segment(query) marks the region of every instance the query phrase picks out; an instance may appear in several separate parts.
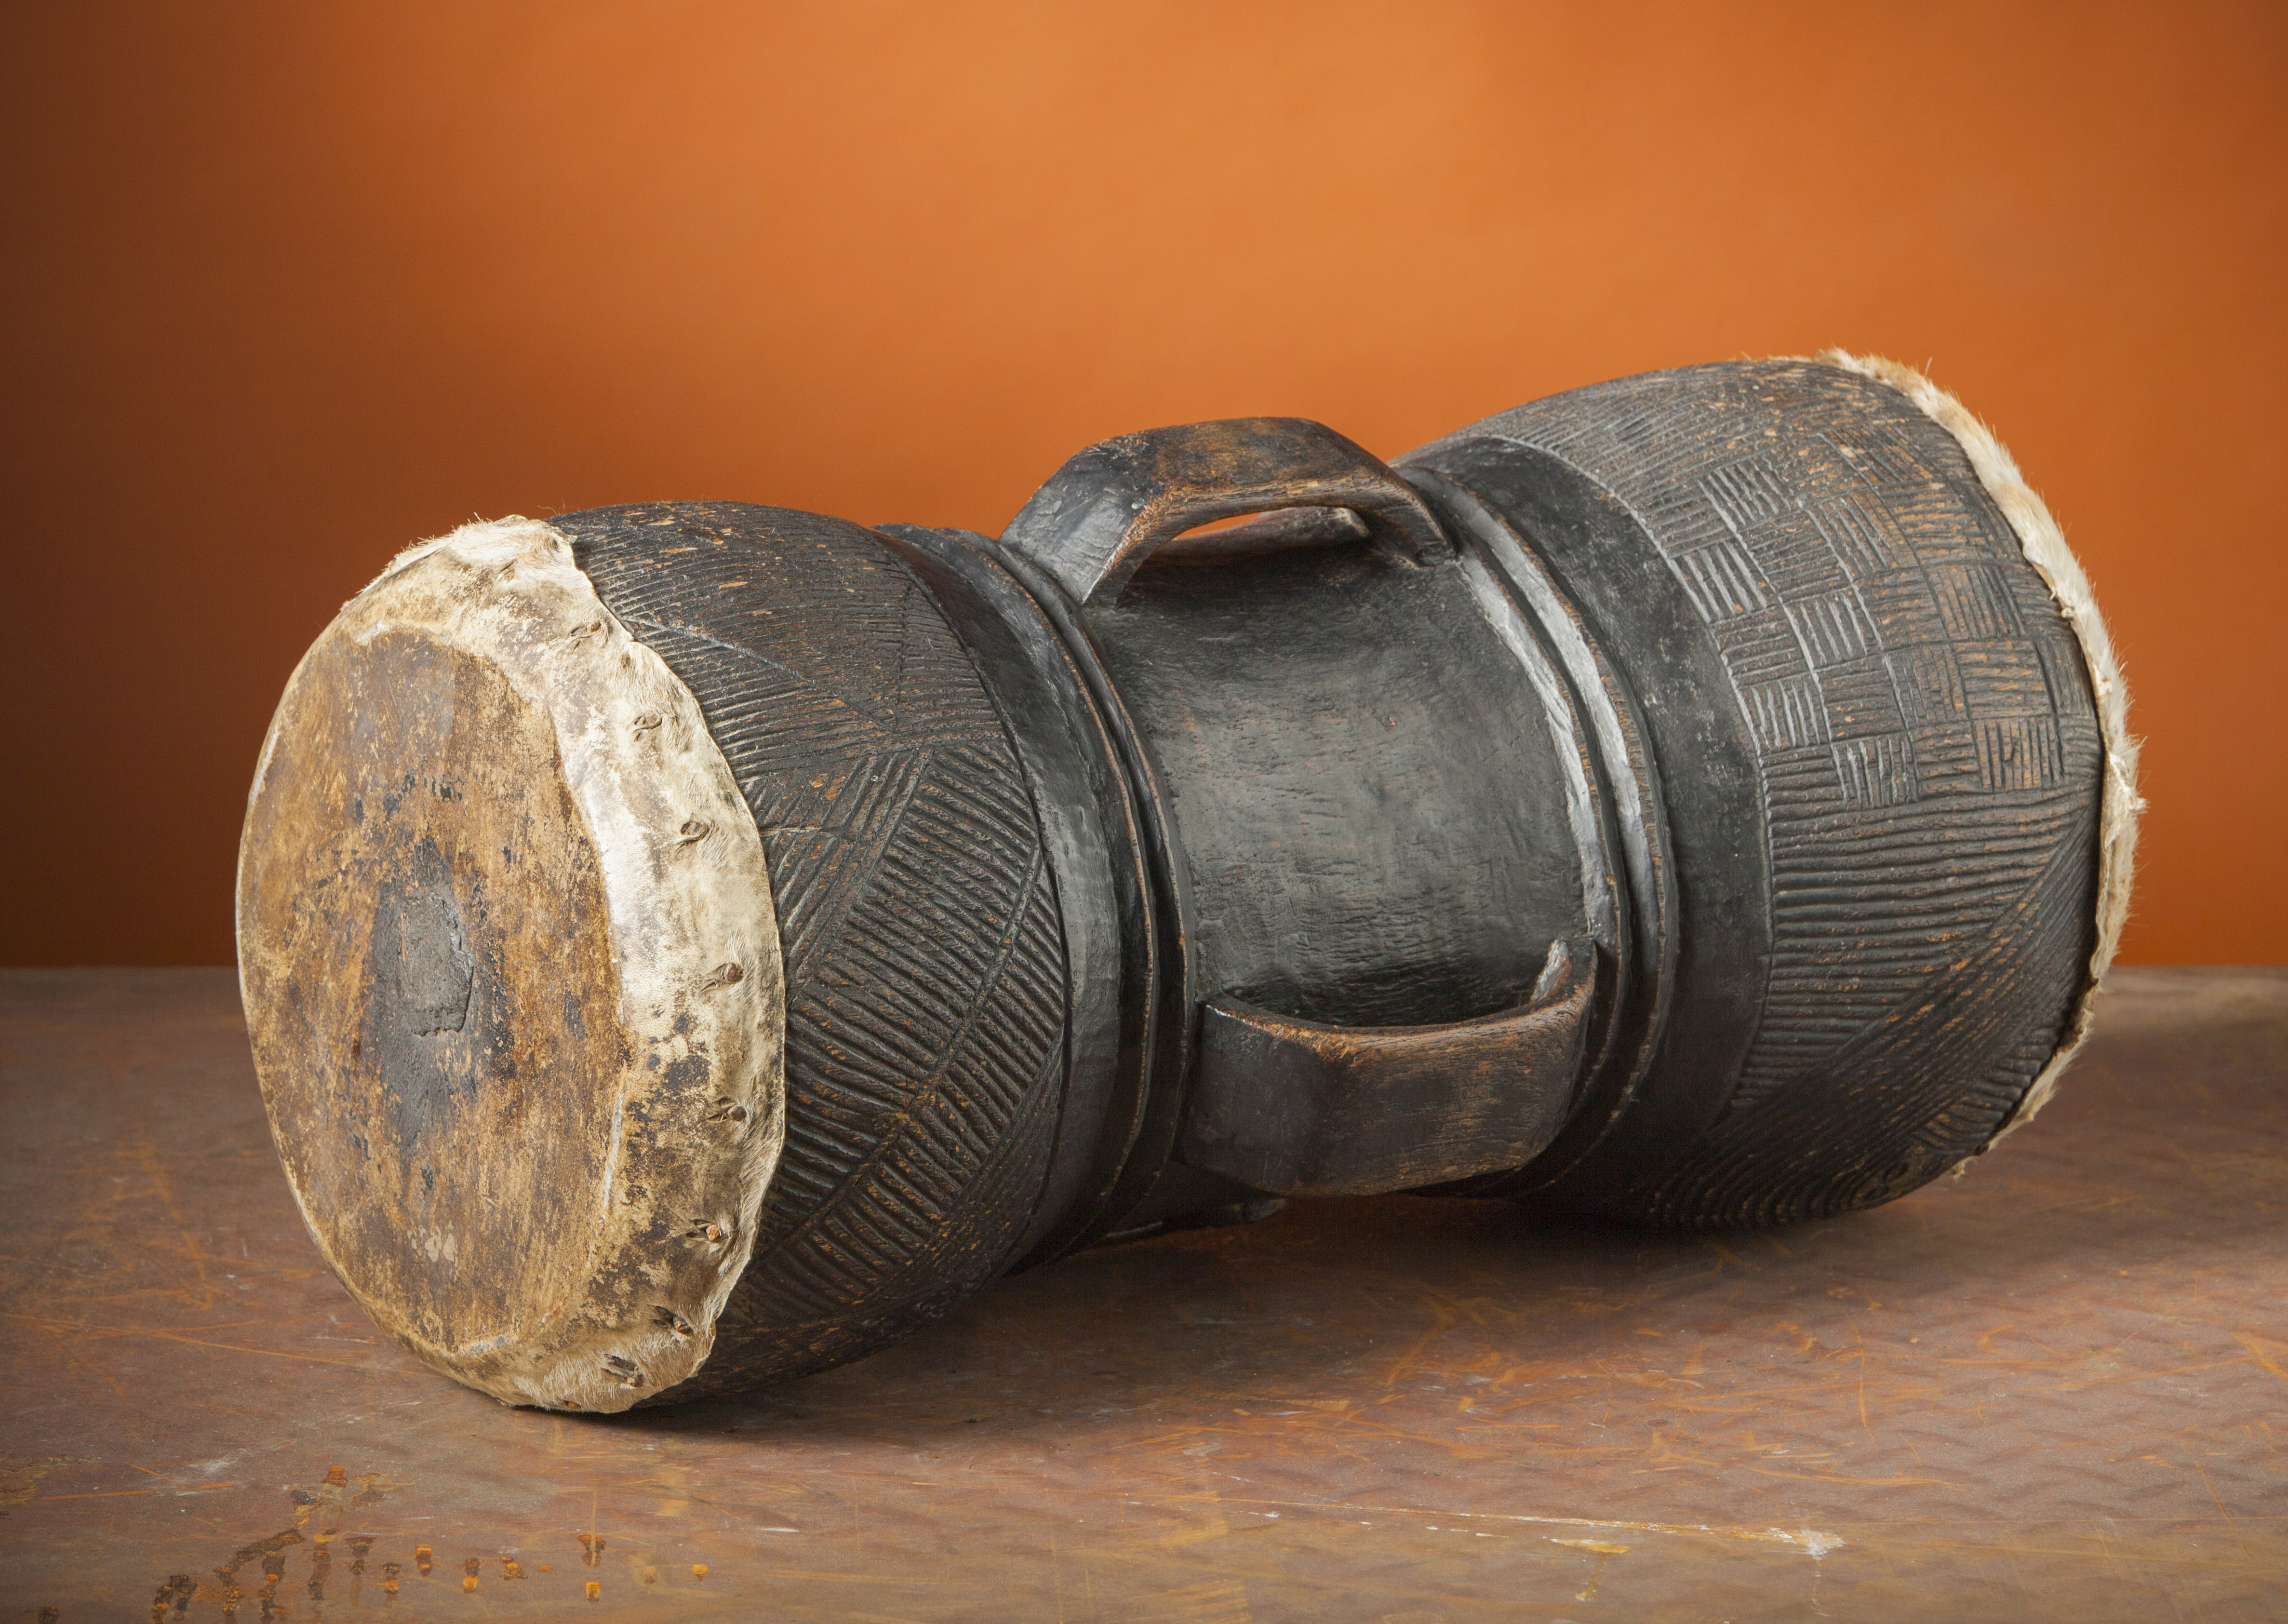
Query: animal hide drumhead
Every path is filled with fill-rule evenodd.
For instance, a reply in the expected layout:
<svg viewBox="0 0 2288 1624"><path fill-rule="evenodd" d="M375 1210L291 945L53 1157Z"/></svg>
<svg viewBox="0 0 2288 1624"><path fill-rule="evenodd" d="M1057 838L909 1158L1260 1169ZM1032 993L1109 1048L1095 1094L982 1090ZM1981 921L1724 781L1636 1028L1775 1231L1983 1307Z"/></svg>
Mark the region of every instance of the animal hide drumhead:
<svg viewBox="0 0 2288 1624"><path fill-rule="evenodd" d="M241 973L257 1067L288 1179L325 1257L376 1321L435 1367L510 1403L616 1411L685 1379L708 1357L717 1318L746 1258L783 1134L783 977L766 863L754 824L688 690L606 610L553 529L514 521L470 528L409 553L343 610L296 672L272 724L250 798L238 884Z"/></svg>

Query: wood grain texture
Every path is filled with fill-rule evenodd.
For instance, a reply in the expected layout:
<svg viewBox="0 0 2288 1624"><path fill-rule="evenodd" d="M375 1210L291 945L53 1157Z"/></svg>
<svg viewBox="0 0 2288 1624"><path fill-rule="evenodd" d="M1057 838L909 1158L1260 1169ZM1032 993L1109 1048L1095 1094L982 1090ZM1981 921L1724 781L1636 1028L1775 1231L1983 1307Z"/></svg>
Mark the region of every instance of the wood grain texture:
<svg viewBox="0 0 2288 1624"><path fill-rule="evenodd" d="M985 688L937 606L883 539L847 521L751 505L688 503L596 510L560 519L605 603L690 686L739 784L767 852L788 974L789 1140L761 1217L758 1247L728 1307L702 1389L775 1380L860 1356L945 1312L1005 1266L1024 1237L1045 1175L1065 1071L1066 970L1053 879L1021 767Z"/></svg>
<svg viewBox="0 0 2288 1624"><path fill-rule="evenodd" d="M446 1373L512 1403L616 1411L682 1380L707 1358L717 1317L747 1254L783 1132L781 967L761 846L689 692L605 611L556 531L520 520L470 529L409 553L348 606L307 656L282 700L250 797L240 877L241 966L255 1056L282 1160L322 1251L375 1321Z"/></svg>

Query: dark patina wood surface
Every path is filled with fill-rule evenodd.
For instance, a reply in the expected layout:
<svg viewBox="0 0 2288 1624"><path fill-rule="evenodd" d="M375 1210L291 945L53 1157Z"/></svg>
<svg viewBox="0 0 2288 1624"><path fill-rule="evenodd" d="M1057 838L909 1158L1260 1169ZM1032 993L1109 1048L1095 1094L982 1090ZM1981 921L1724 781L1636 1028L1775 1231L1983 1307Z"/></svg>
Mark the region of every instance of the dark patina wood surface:
<svg viewBox="0 0 2288 1624"><path fill-rule="evenodd" d="M444 1381L378 1338L318 1260L276 1168L227 972L12 972L2 978L8 1404L0 1419L0 1620L492 1619L1276 1620L2275 1620L2288 1600L2288 971L2129 971L2107 993L2095 1042L2041 1122L1981 1166L1879 1210L1757 1234L1656 1235L1547 1228L1503 1203L1396 1198L1301 1201L1267 1222L1102 1249L994 1285L936 1326L873 1358L752 1397L604 1419L513 1411Z"/></svg>
<svg viewBox="0 0 2288 1624"><path fill-rule="evenodd" d="M877 536L835 519L737 504L672 504L592 510L560 520L606 604L690 687L756 820L768 858L788 981L789 1135L763 1203L755 1252L727 1305L701 1390L758 1384L858 1356L940 1315L1021 1254L1057 1137L1068 975L1053 885L1023 775L991 699L924 587Z"/></svg>

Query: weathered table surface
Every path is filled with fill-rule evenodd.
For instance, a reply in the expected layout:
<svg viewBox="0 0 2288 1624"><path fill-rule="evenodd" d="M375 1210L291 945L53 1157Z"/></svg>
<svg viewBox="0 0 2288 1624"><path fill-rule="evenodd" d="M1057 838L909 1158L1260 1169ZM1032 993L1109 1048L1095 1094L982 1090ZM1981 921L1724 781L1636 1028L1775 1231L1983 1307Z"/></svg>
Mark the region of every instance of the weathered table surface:
<svg viewBox="0 0 2288 1624"><path fill-rule="evenodd" d="M7 1399L0 1424L0 1619L386 1619L1366 1620L2278 1620L2288 1607L2288 970L2122 972L2093 1047L2041 1122L1968 1173L1871 1214L1776 1232L1678 1237L1546 1229L1501 1205L1400 1198L1304 1203L1264 1224L1110 1247L997 1286L945 1325L887 1354L749 1401L603 1420L510 1410L431 1374L376 1334L317 1260L273 1159L226 972L10 972L1 976Z"/></svg>

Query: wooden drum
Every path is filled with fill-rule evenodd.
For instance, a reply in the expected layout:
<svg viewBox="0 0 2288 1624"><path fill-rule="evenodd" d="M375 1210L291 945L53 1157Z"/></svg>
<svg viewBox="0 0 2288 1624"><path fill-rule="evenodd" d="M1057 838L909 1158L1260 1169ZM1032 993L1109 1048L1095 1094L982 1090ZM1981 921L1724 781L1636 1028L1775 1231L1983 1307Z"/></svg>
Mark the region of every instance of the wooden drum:
<svg viewBox="0 0 2288 1624"><path fill-rule="evenodd" d="M944 1313L997 1275L1121 1236L1259 1216L1291 1195L1408 1190L1506 1198L1627 1222L1696 1228L1784 1222L1885 1202L1979 1153L2038 1106L2080 1035L2125 906L2135 800L2120 680L2081 571L2002 449L1952 401L1902 368L1838 356L1656 372L1504 412L1387 466L1315 423L1253 418L1148 432L1081 452L997 538L729 503L666 503L476 525L410 550L346 608L293 674L262 752L241 849L239 951L254 1052L282 1160L321 1250L373 1318L437 1369L512 1403L604 1411L781 1380L855 1357Z"/></svg>

